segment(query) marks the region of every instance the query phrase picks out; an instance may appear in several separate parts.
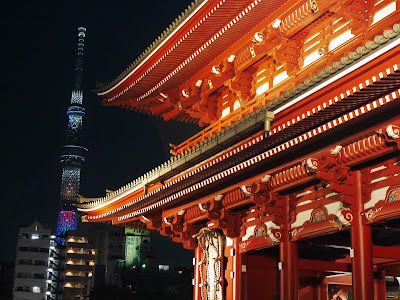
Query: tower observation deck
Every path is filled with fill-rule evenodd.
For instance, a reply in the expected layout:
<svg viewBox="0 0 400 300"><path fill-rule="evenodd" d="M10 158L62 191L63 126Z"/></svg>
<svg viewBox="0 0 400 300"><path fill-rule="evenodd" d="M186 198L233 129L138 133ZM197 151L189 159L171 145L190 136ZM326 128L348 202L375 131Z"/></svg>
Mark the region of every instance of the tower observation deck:
<svg viewBox="0 0 400 300"><path fill-rule="evenodd" d="M62 235L69 230L76 230L78 221L77 210L74 205L75 200L78 195L79 190L81 169L86 155L87 149L81 146L81 139L82 121L85 114L85 110L82 105L83 99L83 93L81 86L83 71L83 62L85 37L86 27L78 27L78 44L76 64L76 74L74 87L73 87L70 106L67 111L68 119L68 127L66 143L62 148L60 158L62 169L62 177L56 235Z"/></svg>

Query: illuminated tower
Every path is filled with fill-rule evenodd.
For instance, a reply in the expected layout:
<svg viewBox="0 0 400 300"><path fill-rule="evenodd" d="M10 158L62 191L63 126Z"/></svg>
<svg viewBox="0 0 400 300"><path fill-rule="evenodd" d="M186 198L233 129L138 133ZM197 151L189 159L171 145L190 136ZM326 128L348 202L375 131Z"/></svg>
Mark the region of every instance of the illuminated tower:
<svg viewBox="0 0 400 300"><path fill-rule="evenodd" d="M80 173L87 149L81 146L81 138L82 120L86 110L82 107L83 95L81 87L83 68L83 54L86 28L82 27L78 27L78 47L76 65L76 75L74 88L72 89L71 104L67 111L68 121L67 143L62 148L60 159L62 168L62 178L57 227L57 236L61 235L68 231L77 229L78 217L76 207L73 205L78 194L80 182Z"/></svg>

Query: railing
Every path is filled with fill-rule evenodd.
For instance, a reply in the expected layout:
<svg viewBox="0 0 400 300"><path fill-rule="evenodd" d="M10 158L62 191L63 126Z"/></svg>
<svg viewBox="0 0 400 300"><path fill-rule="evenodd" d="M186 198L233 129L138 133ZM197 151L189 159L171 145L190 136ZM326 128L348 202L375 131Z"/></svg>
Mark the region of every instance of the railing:
<svg viewBox="0 0 400 300"><path fill-rule="evenodd" d="M219 120L193 136L187 140L173 148L175 149L170 152L175 155L181 154L185 151L210 137L216 133L230 126L248 114L254 111L262 105L264 97L261 95L247 102L246 105L239 108L222 119Z"/></svg>

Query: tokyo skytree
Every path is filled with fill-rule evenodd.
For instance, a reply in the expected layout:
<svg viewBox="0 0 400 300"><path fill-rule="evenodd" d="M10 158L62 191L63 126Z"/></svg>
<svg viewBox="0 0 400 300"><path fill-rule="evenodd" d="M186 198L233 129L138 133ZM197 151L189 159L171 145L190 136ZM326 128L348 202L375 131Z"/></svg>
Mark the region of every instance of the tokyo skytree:
<svg viewBox="0 0 400 300"><path fill-rule="evenodd" d="M76 65L76 74L74 87L73 87L70 105L67 111L68 119L68 127L66 143L62 148L60 159L62 170L62 177L56 235L61 236L69 230L76 230L78 222L78 212L74 204L79 192L81 169L88 149L81 146L81 139L82 121L85 114L85 110L82 105L83 99L83 93L81 86L83 71L83 67L84 47L86 28L78 27L78 43Z"/></svg>

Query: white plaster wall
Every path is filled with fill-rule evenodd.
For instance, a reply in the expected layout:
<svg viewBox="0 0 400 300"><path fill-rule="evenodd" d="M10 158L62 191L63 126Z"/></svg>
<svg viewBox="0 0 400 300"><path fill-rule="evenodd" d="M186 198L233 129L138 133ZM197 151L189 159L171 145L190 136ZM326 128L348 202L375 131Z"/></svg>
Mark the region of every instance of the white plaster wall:
<svg viewBox="0 0 400 300"><path fill-rule="evenodd" d="M371 192L371 197L364 205L364 209L367 209L373 207L381 200L385 200L386 194L390 186L385 186L387 187L380 188L375 190Z"/></svg>
<svg viewBox="0 0 400 300"><path fill-rule="evenodd" d="M256 225L255 225L248 227L246 230L246 232L245 236L242 237L242 241L244 241L248 239L254 234L254 232Z"/></svg>

